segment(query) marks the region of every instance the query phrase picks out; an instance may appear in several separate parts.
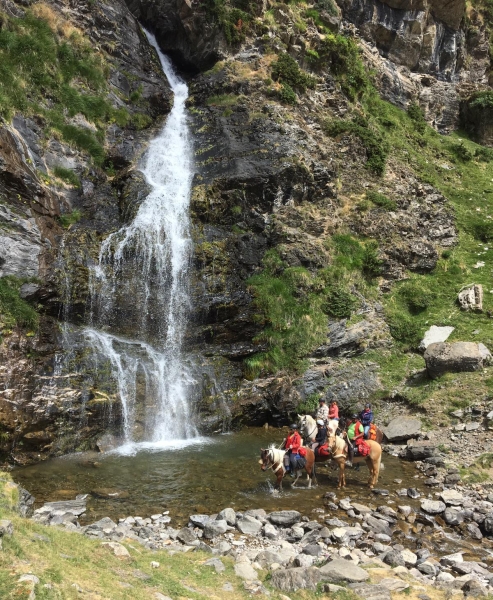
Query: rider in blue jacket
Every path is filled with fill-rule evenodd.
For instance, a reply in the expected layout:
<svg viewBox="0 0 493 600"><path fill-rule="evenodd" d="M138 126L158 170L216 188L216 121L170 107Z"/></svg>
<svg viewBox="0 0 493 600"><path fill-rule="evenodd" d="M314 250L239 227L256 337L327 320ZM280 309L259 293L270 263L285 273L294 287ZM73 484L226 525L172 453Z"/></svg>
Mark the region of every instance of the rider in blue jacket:
<svg viewBox="0 0 493 600"><path fill-rule="evenodd" d="M371 408L371 404L367 403L364 410L362 411L360 416L361 422L364 428L364 436L366 440L368 437L370 426L373 421L373 412Z"/></svg>

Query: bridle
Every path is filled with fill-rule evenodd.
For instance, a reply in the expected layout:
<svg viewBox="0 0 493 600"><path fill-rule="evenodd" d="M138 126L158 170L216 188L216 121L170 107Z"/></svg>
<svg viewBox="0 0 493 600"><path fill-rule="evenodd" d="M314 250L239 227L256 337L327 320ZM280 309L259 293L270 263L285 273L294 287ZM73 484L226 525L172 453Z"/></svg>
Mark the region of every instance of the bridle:
<svg viewBox="0 0 493 600"><path fill-rule="evenodd" d="M266 458L271 462L270 466L266 467L264 462L262 461L263 463L261 468L264 472L271 469L273 470L273 473L277 474L280 469L283 469L283 465L282 461L278 463L274 462L274 459L272 455L272 450L267 448L266 453ZM275 469L273 468L277 465Z"/></svg>

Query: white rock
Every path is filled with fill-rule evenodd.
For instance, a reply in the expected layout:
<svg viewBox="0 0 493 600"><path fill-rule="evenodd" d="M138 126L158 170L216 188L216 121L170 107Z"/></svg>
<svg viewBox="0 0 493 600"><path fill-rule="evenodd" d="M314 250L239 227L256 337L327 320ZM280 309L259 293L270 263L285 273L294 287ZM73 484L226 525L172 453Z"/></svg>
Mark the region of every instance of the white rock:
<svg viewBox="0 0 493 600"><path fill-rule="evenodd" d="M410 550L409 549L405 549L400 552L402 557L404 558L405 563L407 567L411 567L416 565L418 559L417 555Z"/></svg>
<svg viewBox="0 0 493 600"><path fill-rule="evenodd" d="M454 330L455 328L450 326L446 326L440 327L433 325L426 331L422 340L419 346L419 350L425 350L431 343L440 342L445 342Z"/></svg>
<svg viewBox="0 0 493 600"><path fill-rule="evenodd" d="M153 568L156 569L160 567L160 563L156 561L151 561L150 565L152 569Z"/></svg>
<svg viewBox="0 0 493 600"><path fill-rule="evenodd" d="M446 489L440 493L440 497L445 503L449 505L458 506L463 504L464 498L462 494L455 490L451 489Z"/></svg>
<svg viewBox="0 0 493 600"><path fill-rule="evenodd" d="M258 580L258 575L254 568L250 564L246 562L240 562L235 564L234 569L237 576L245 580L249 581Z"/></svg>
<svg viewBox="0 0 493 600"><path fill-rule="evenodd" d="M112 551L114 555L121 559L130 559L131 556L128 550L121 544L117 542L102 542L102 546L107 548Z"/></svg>

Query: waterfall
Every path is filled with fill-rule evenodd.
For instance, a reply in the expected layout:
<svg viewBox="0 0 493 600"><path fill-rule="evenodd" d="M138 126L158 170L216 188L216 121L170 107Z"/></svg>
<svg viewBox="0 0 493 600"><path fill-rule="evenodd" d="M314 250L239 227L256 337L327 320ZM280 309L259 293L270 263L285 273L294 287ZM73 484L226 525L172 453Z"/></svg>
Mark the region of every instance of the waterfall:
<svg viewBox="0 0 493 600"><path fill-rule="evenodd" d="M162 54L153 35L146 32L149 42L156 49L164 72L174 93L174 105L161 132L151 141L141 169L150 188L150 192L141 204L133 221L105 239L100 249L99 260L90 272L91 306L91 326L84 331L85 339L97 356L103 357L110 366L112 378L116 381L122 405L125 442L144 441L156 443L194 438L197 432L192 422L189 400L194 383L190 361L182 350L190 302L188 284L192 245L190 234L189 205L193 172L193 157L185 104L188 94L187 85L176 74L168 58Z"/></svg>

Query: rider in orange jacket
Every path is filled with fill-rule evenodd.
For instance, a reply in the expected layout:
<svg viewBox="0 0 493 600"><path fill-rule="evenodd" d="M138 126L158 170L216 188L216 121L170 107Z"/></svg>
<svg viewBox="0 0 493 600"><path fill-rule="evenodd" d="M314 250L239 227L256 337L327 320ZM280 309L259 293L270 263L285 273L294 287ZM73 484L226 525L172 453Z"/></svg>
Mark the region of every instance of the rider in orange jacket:
<svg viewBox="0 0 493 600"><path fill-rule="evenodd" d="M291 476L295 477L294 476L294 472L296 467L296 456L299 450L302 445L301 437L298 431L298 427L296 424L290 425L290 432L284 442L283 447L286 451L284 459L284 464L286 471L291 472Z"/></svg>

